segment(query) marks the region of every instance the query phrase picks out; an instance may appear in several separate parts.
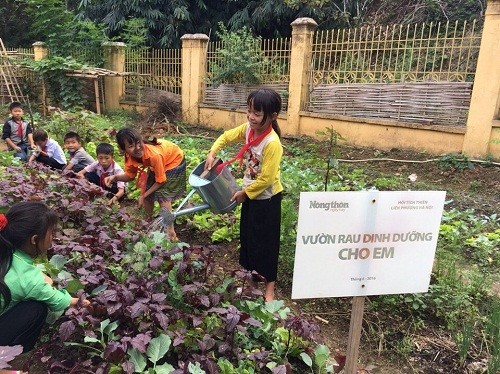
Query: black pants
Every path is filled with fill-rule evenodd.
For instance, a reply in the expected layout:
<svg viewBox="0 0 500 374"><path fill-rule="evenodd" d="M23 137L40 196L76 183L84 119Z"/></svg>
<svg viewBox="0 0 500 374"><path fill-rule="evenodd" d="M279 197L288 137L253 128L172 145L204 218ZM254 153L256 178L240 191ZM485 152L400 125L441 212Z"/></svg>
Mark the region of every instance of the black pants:
<svg viewBox="0 0 500 374"><path fill-rule="evenodd" d="M266 279L267 282L276 281L280 244L281 206L282 194L281 192L268 199L262 200L256 200L246 199L241 208L240 233L240 251L239 262L242 267L250 271L255 271Z"/></svg>
<svg viewBox="0 0 500 374"><path fill-rule="evenodd" d="M57 162L54 158L42 155L38 155L40 156L36 157L36 161L40 162L46 165L55 169L61 170L62 169L66 166L65 164L61 164Z"/></svg>
<svg viewBox="0 0 500 374"><path fill-rule="evenodd" d="M24 353L31 350L36 343L43 327L49 309L45 303L37 301L30 300L18 303L0 316L0 346L7 346L22 345Z"/></svg>
<svg viewBox="0 0 500 374"><path fill-rule="evenodd" d="M109 187L105 187L101 186L100 179L96 172L87 172L85 175L86 179L90 181L90 182L99 186L103 188L107 192L106 196L110 198L112 198L118 191L117 183L115 182ZM123 197L123 196L119 199L120 201Z"/></svg>

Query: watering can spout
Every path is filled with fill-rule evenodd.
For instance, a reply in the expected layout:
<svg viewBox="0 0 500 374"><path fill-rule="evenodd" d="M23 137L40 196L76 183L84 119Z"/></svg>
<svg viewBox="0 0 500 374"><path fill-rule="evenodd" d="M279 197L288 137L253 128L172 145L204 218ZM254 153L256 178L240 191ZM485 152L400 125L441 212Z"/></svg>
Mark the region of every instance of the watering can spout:
<svg viewBox="0 0 500 374"><path fill-rule="evenodd" d="M165 208L161 208L160 213L160 217L162 218L164 227L165 226L169 226L173 224L175 220L175 215L169 210Z"/></svg>
<svg viewBox="0 0 500 374"><path fill-rule="evenodd" d="M217 214L231 212L236 206L238 202L231 200L235 192L240 189L231 173L227 168L223 167L221 171L215 171L212 166L213 172L204 169L205 162L201 162L191 174L189 178L189 182L193 188L180 204L176 210L172 212L165 208L161 208L160 215L155 222L155 228L159 225L164 227L172 225L177 217L182 215L189 214L208 209ZM203 201L203 203L199 205L183 208L190 198L196 191ZM214 166L222 165L222 160L218 159Z"/></svg>

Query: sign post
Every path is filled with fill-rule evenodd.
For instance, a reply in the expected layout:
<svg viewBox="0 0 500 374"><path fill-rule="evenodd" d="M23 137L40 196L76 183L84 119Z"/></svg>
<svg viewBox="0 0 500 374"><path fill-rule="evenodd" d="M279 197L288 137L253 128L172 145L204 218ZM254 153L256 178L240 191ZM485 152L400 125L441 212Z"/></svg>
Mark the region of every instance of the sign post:
<svg viewBox="0 0 500 374"><path fill-rule="evenodd" d="M357 371L357 365L361 333L364 308L365 296L357 296L353 298L351 316L349 333L347 349L346 355L345 372L347 374L355 374Z"/></svg>
<svg viewBox="0 0 500 374"><path fill-rule="evenodd" d="M445 191L358 191L354 192L302 192L300 198L295 260L292 289L292 299L354 296L346 363L346 374L355 373L359 348L365 296L374 295L428 292L445 196Z"/></svg>

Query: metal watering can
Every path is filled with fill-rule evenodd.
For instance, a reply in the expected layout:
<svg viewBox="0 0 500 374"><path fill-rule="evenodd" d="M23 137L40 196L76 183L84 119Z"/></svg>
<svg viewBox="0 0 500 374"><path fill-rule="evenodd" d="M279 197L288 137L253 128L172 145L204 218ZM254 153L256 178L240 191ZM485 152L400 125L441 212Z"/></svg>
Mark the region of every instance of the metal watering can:
<svg viewBox="0 0 500 374"><path fill-rule="evenodd" d="M153 223L150 230L154 231L166 226L170 225L175 221L176 217L201 211L209 208L213 213L220 214L232 211L237 206L237 201L229 201L235 192L241 190L234 177L227 167L217 168L218 165L222 164L222 160L217 159L210 171L204 170L205 160L198 165L189 176L189 183L192 187L192 189L179 205L175 211L171 212L166 209L162 208L159 217ZM183 209L190 198L194 193L198 193L203 200L203 204Z"/></svg>

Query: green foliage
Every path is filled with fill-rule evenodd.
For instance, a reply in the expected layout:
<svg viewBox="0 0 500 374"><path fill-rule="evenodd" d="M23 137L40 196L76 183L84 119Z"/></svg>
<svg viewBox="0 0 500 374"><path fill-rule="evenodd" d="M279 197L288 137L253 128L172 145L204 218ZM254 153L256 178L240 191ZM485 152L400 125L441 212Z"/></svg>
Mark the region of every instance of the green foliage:
<svg viewBox="0 0 500 374"><path fill-rule="evenodd" d="M74 77L70 77L66 75L70 70L77 69L81 69L84 65L71 58L65 58L57 56L53 56L39 61L29 60L24 61L25 66L35 71L38 75L41 81L46 85L50 99L51 105L60 107L64 109L70 109L75 107L82 106L84 97L81 92L81 81Z"/></svg>
<svg viewBox="0 0 500 374"><path fill-rule="evenodd" d="M485 268L495 268L500 266L500 229L498 229L493 232L486 232L473 237L468 238L465 243L471 248L470 251L467 251L471 258L477 262L481 266Z"/></svg>
<svg viewBox="0 0 500 374"><path fill-rule="evenodd" d="M147 36L148 45L163 48L177 46L181 36L187 33L204 32L200 27L207 28L204 24L207 19L207 7L204 1L189 2L185 1L172 2L157 0L150 1L120 0L109 0L96 2L85 0L80 0L79 5L79 18L89 18L94 22L103 24L106 30L107 35L116 40L125 41L133 41L138 39L131 39L131 29L137 30L136 25L132 27L127 23L132 19L140 20L144 25L144 29L140 32L141 38Z"/></svg>
<svg viewBox="0 0 500 374"><path fill-rule="evenodd" d="M165 356L170 349L171 345L171 338L168 335L162 334L152 339L149 343L145 354L141 353L137 348L130 348L127 352L131 361L134 365L134 372L145 372L149 360L154 365L148 369L147 372L153 374L165 374L174 371L174 367L167 363L161 365L157 365L160 360Z"/></svg>
<svg viewBox="0 0 500 374"><path fill-rule="evenodd" d="M13 164L15 165L18 164L18 166L21 162L19 158L16 158L14 157L12 152L10 151L2 151L4 152L0 152L0 165L3 166L9 166Z"/></svg>
<svg viewBox="0 0 500 374"><path fill-rule="evenodd" d="M338 158L340 157L340 153L337 146L339 141L344 139L340 134L331 127L322 132L318 132L318 135L324 138L326 143L327 153L326 162L327 160L326 166L324 187L324 191L328 190L329 178L331 170L338 167Z"/></svg>
<svg viewBox="0 0 500 374"><path fill-rule="evenodd" d="M474 332L475 322L470 320L463 321L462 329L454 337L457 344L458 349L458 353L460 360L461 365L463 366L467 357L468 352L474 336Z"/></svg>
<svg viewBox="0 0 500 374"><path fill-rule="evenodd" d="M115 335L115 331L119 325L118 321L111 322L109 319L101 320L98 332L99 334L99 338L91 336L85 336L84 343L72 342L66 342L63 344L70 346L75 346L85 348L89 350L93 356L97 356L103 358L106 347L109 342L116 341L119 337ZM98 347L97 349L96 344Z"/></svg>
<svg viewBox="0 0 500 374"><path fill-rule="evenodd" d="M396 190L400 189L403 184L402 181L402 177L393 176L391 177L382 177L374 179L373 183L374 187L378 189L379 190Z"/></svg>
<svg viewBox="0 0 500 374"><path fill-rule="evenodd" d="M467 169L473 169L473 164L466 155L456 154L448 154L440 157L437 161L438 165L444 169L459 170L459 171Z"/></svg>
<svg viewBox="0 0 500 374"><path fill-rule="evenodd" d="M487 313L486 330L486 334L488 341L489 352L490 356L488 362L488 369L487 373L490 374L498 373L500 370L500 300L496 299L491 302L488 306Z"/></svg>
<svg viewBox="0 0 500 374"><path fill-rule="evenodd" d="M223 24L219 25L220 30L217 34L222 42L222 47L216 50L216 62L210 62L209 69L211 76L210 83L217 86L222 83L236 84L234 83L256 84L260 83L262 78L262 72L268 62L261 48L261 38L253 36L249 29L244 27L239 30L234 32L230 32L225 28Z"/></svg>
<svg viewBox="0 0 500 374"><path fill-rule="evenodd" d="M173 244L167 239L165 234L160 232L154 232L147 236L143 237L141 241L129 244L120 262L109 265L109 269L120 282L124 282L132 273L140 279L148 275L146 271L153 256L152 249L156 247L161 246L166 249L172 248Z"/></svg>
<svg viewBox="0 0 500 374"><path fill-rule="evenodd" d="M67 3L55 0L27 0L28 5L26 12L34 19L29 28L31 33L38 36L33 40L45 41L51 52L51 57L61 56L65 58L72 54L78 61L94 65L101 66L103 62L102 58L101 47L102 42L107 40L103 25L91 21L87 19L77 18L73 10L67 7Z"/></svg>
<svg viewBox="0 0 500 374"><path fill-rule="evenodd" d="M40 127L47 131L50 137L54 138L58 143L62 145L64 136L68 131L74 131L79 134L85 147L91 142L95 145L101 142L107 142L115 145L115 158L119 160L118 149L116 145L114 136L110 136L110 130L120 128L126 124L128 120L123 114L119 112L114 116L106 116L98 115L90 111L84 110L78 110L76 111L56 111L49 117L40 121Z"/></svg>
<svg viewBox="0 0 500 374"><path fill-rule="evenodd" d="M313 352L313 359L308 354L304 352L300 354L300 356L306 365L310 368L312 373L322 374L325 373L333 373L333 366L328 364L328 360L330 356L330 351L328 347L324 345L320 344L315 349ZM316 367L316 371L312 370Z"/></svg>
<svg viewBox="0 0 500 374"><path fill-rule="evenodd" d="M440 247L450 252L470 259L484 271L493 272L497 269L500 263L500 256L498 249L500 245L500 231L497 227L500 220L497 214L489 216L479 216L475 215L473 210L457 211L459 210L452 210L445 213L443 217L443 222L440 229L440 235L443 239L439 242Z"/></svg>
<svg viewBox="0 0 500 374"><path fill-rule="evenodd" d="M58 30L67 26L69 26L74 17L71 11L67 10L63 2L56 0L27 0L28 7L25 11L33 17L33 23L30 25L34 33L45 36L40 40L44 41L48 38L50 38L57 34Z"/></svg>
<svg viewBox="0 0 500 374"><path fill-rule="evenodd" d="M476 1L474 0L463 0L455 1L449 0L435 1L431 0L418 2L418 8L413 2L391 1L385 0L377 4L378 5L370 14L371 18L376 20L378 24L417 23L432 23L460 20L465 20L480 19L486 7L485 0Z"/></svg>
<svg viewBox="0 0 500 374"><path fill-rule="evenodd" d="M210 237L213 242L231 241L239 237L239 219L235 219L239 216L240 209L242 208L238 206L234 212L226 214L214 214L209 211L203 211L196 214L191 218L187 217L186 220L194 227L198 230L205 231L209 231L214 230Z"/></svg>
<svg viewBox="0 0 500 374"><path fill-rule="evenodd" d="M34 39L31 26L33 22L33 15L27 12L28 5L26 3L17 1L5 1L0 1L0 23L2 26L1 38L7 47L26 47L32 45Z"/></svg>
<svg viewBox="0 0 500 374"><path fill-rule="evenodd" d="M146 20L139 18L131 18L124 21L123 29L120 37L115 37L115 39L124 42L129 49L139 49L146 48L147 35Z"/></svg>

